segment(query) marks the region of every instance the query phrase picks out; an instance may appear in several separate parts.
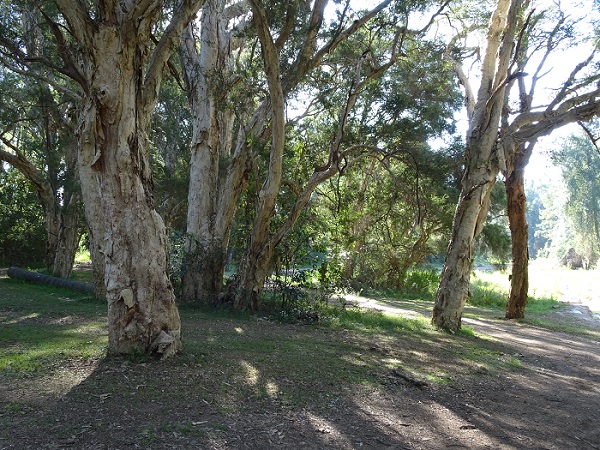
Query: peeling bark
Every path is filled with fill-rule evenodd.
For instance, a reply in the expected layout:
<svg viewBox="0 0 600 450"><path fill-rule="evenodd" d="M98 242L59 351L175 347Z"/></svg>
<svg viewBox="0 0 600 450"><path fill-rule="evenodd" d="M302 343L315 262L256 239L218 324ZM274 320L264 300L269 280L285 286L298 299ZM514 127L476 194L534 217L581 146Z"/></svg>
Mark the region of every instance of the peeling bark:
<svg viewBox="0 0 600 450"><path fill-rule="evenodd" d="M71 31L81 46L83 62L83 89L86 94L79 121L79 164L83 198L86 204L86 217L91 231L94 259L102 261L108 308L109 352L117 354L142 353L164 357L173 355L181 349L181 326L173 289L168 277L166 231L162 220L153 205L151 172L149 160L147 136L164 68L184 28L202 5L202 1L183 1L175 8L171 20L151 54L148 47L153 27L160 15L161 1L111 2L101 4L98 18L91 18L79 1L57 0L57 4Z"/></svg>
<svg viewBox="0 0 600 450"><path fill-rule="evenodd" d="M521 8L521 0L498 0L488 28L487 45L481 67L481 82L477 95L477 100L469 124L465 154L465 168L461 182L461 191L453 222L451 238L437 292L432 321L436 328L451 332L455 332L461 328L462 313L469 294L470 275L473 261L473 243L476 236L481 232L489 207L490 194L499 170L496 156L498 131L506 97L505 93L516 32L516 17Z"/></svg>
<svg viewBox="0 0 600 450"><path fill-rule="evenodd" d="M506 319L513 319L523 318L527 300L529 280L528 275L528 225L526 219L526 198L524 186L524 170L525 164L520 163L506 180L507 207L512 243L512 272L509 299L506 306Z"/></svg>
<svg viewBox="0 0 600 450"><path fill-rule="evenodd" d="M222 287L231 222L227 214L225 222L219 212L231 208L221 194L220 189L230 189L235 186L225 186L220 171L220 160L228 157L231 146L231 132L233 125L233 111L225 105L224 81L229 77L231 60L230 39L224 16L225 1L220 0L209 0L202 11L200 53L196 53L196 45L190 25L185 31L179 48L193 119L193 136L191 145L190 180L188 199L187 234L184 266L182 276L182 299L186 301L199 301L205 303L216 303Z"/></svg>

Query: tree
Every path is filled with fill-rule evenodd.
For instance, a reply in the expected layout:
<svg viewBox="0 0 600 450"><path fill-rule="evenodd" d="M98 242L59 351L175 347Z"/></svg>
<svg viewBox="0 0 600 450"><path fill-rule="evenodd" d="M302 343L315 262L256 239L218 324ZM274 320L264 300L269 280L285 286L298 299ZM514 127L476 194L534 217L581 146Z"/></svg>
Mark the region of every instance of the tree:
<svg viewBox="0 0 600 450"><path fill-rule="evenodd" d="M6 167L0 167L0 264L4 267L16 265L30 265L44 262L46 255L47 234L43 222L44 213L37 196L20 172L10 166Z"/></svg>
<svg viewBox="0 0 600 450"><path fill-rule="evenodd" d="M506 310L506 319L523 318L527 301L528 285L528 228L526 213L526 202L524 176L524 170L539 138L568 123L589 120L600 112L599 92L596 88L598 77L594 70L585 72L593 66L595 50L591 50L591 55L576 66L565 80L561 88L557 90L555 95L551 95L549 106L544 107L534 105L539 83L546 73L546 62L551 54L562 46L569 48L583 43L590 37L574 35L573 30L578 28L576 21L571 21L559 7L556 11L530 12L525 21L516 56L516 73L525 73L529 66L533 66L530 85L526 85L524 77L519 77L517 83L519 98L516 117L509 119L509 111L505 112L502 126L500 148L500 166L506 178L507 208L511 231L513 260L510 292ZM543 110L544 118L538 123L539 116L533 114L536 109ZM534 62L537 56L540 62L536 66ZM543 26L549 23L551 27Z"/></svg>
<svg viewBox="0 0 600 450"><path fill-rule="evenodd" d="M244 5L237 5L226 10L224 0L208 0L202 10L200 43L198 52L192 23L185 29L179 48L179 53L192 116L192 131L190 162L185 259L182 277L182 298L187 301L198 301L206 303L216 303L222 286L230 232L239 192L244 186L243 176L232 185L228 184L230 177L246 170L239 157L232 160L226 175L222 168L230 158L235 113L241 119L245 113L235 108L227 94L234 89L232 77L232 58L234 31L226 28L232 16L245 12Z"/></svg>
<svg viewBox="0 0 600 450"><path fill-rule="evenodd" d="M55 275L67 278L71 273L82 230L81 217L81 202L76 167L77 157L76 144L73 138L75 126L73 111L75 99L71 94L68 85L52 76L51 71L37 60L49 37L47 29L37 27L34 21L36 14L24 14L19 29L24 37L19 48L9 39L10 33L6 33L0 40L0 60L3 66L0 81L5 96L0 103L0 160L10 164L21 172L37 193L43 209L47 236L46 261L48 269Z"/></svg>
<svg viewBox="0 0 600 450"><path fill-rule="evenodd" d="M470 276L473 259L473 240L481 231L487 214L492 188L499 170L494 160L497 137L501 114L504 105L506 84L510 76L510 65L515 37L517 32L517 17L521 10L521 1L498 0L487 30L486 47L481 65L480 86L476 97L473 96L468 80L462 77L461 82L466 88L469 123L465 153L465 166L461 182L462 187L453 221L452 234L437 292L432 322L438 328L454 332L460 328L462 312L468 295Z"/></svg>
<svg viewBox="0 0 600 450"><path fill-rule="evenodd" d="M487 45L481 67L481 82L476 101L470 88L465 89L470 120L465 155L465 170L463 176L463 185L454 220L452 237L437 293L433 321L436 327L453 332L460 328L462 312L467 298L472 260L472 241L479 233L487 215L491 187L501 169L509 179L515 169L521 170L528 161L527 154L539 138L566 124L581 120L588 120L600 112L599 91L594 84L598 77L596 73L584 74L596 55L593 50L589 57L575 68L554 93L550 101L539 106L532 103L537 81L543 76L542 68L548 54L553 51L557 31L548 33L545 57L534 69L530 90L525 89L524 79L527 75L523 70L528 48L526 40L541 25L534 15L526 12L530 2L517 0L511 2L499 0L488 28ZM521 107L512 114L509 106L509 96L514 85L520 85ZM513 277L514 293L522 302L527 300L522 298L523 289L516 284L527 285L527 276ZM519 185L518 191L509 194L509 203L514 193L523 203L522 179L513 184L509 181L509 189ZM515 258L515 269L524 275L523 260L523 250L519 250L519 258ZM526 229L519 242L525 242L524 251L527 252ZM510 304L510 311L519 311L525 308ZM463 85L468 86L468 80L459 72ZM523 220L516 226L514 230L523 230ZM519 205L512 210L525 212Z"/></svg>
<svg viewBox="0 0 600 450"><path fill-rule="evenodd" d="M279 90L286 99L312 71L341 44L392 2L387 0L351 21L348 3L340 14L339 22L324 30L323 16L327 0L318 0L312 4L301 2L290 2L285 9L280 3L267 10L263 3L251 4L254 16L262 12L264 21L255 18L253 22L259 36L264 58L272 58L260 67L256 56L257 40L249 38L244 24L223 33L223 22L232 14L240 14L240 10L233 7L224 9L222 2L209 2L203 12L202 44L213 43L217 45L200 45L200 54L195 54L195 48L188 32L180 51L196 123L192 145L186 262L184 269L184 299L216 300L221 288L230 232L238 201L250 178L262 167L266 170L259 176L266 181L257 190L256 212L247 254L239 271L237 301L238 307L247 304L243 298L256 296L248 293L262 289L263 275L257 276L251 273L264 264L256 258L271 260L273 244L267 237L281 183L281 165L284 137L274 137L275 124L280 125L280 119L275 120L273 114L284 114L272 97L279 98ZM292 214L275 240L279 242L290 229L310 197L310 192L323 176L333 176L336 161L332 159L329 166L313 179L308 190L304 190ZM238 72L230 75L231 54L221 49L237 50L236 61ZM280 80L273 79L272 69L280 72ZM277 30L278 37L274 41L270 27ZM267 141L278 142L265 150ZM251 43L249 50L242 45L246 41ZM266 273L269 262L259 270ZM231 97L222 97L227 92L234 93ZM264 49L273 47L273 55ZM232 104L235 112L235 122L231 112Z"/></svg>
<svg viewBox="0 0 600 450"><path fill-rule="evenodd" d="M153 204L148 135L163 72L184 28L194 17L203 1L182 1L167 10L160 1L144 1L124 2L110 1L81 3L73 0L58 0L41 6L41 13L54 38L54 59L47 58L43 61L59 75L76 80L83 93L79 115L78 142L80 179L87 221L90 229L93 259L102 263L108 306L109 336L109 353L141 352L165 357L176 353L181 347L180 322L172 287L167 275L166 236L164 224ZM166 25L159 39L152 34L160 28L161 13Z"/></svg>
<svg viewBox="0 0 600 450"><path fill-rule="evenodd" d="M340 108L336 126L329 145L329 152L326 163L316 168L298 192L297 198L279 227L275 230L271 229L276 203L282 180L282 160L285 143L285 123L283 119L284 109L275 108L275 101L279 96L279 89L283 93L288 92L287 86L275 72L279 62L278 48L272 37L266 20L256 18L265 10L260 2L251 2L262 50L271 99L271 140L269 168L258 195L256 212L247 251L242 260L237 281L234 304L238 307L244 307L249 304L256 309L259 294L263 287L265 279L273 270L273 252L293 227L317 186L335 175L349 169L362 155L352 155L351 150L358 147L345 148L346 133L354 107L368 85L379 79L403 56L404 42L413 37L420 36L428 29L428 25L419 30L409 30L406 23L399 27L392 21L393 26L389 28L390 23L384 19L379 23L375 17L389 2L384 2L361 18L367 24L366 17L374 17L374 28L365 30L366 39L360 42L367 50L360 46L346 46L349 35L334 46L329 45L329 51L333 51L339 45L342 59L347 58L351 64L336 70L347 74L346 79L349 84L343 96L344 100ZM361 21L355 21L348 31L359 40L361 36L356 30ZM310 60L310 67L314 67L322 56L322 48ZM411 10L396 11L392 8L391 12L406 20ZM307 55L300 51L299 63L306 64L303 60ZM432 16L434 17L445 8L445 3ZM274 114L281 114L281 119L275 120ZM334 68L336 62L330 61ZM394 5L402 9L402 5ZM281 133L281 137L274 134Z"/></svg>
<svg viewBox="0 0 600 450"><path fill-rule="evenodd" d="M562 168L562 176L567 192L567 197L565 207L565 212L572 225L577 237L577 246L578 253L584 256L589 262L594 263L600 254L600 156L597 149L587 135L571 135L562 146L553 153L553 160ZM599 122L595 121L591 129L597 132Z"/></svg>

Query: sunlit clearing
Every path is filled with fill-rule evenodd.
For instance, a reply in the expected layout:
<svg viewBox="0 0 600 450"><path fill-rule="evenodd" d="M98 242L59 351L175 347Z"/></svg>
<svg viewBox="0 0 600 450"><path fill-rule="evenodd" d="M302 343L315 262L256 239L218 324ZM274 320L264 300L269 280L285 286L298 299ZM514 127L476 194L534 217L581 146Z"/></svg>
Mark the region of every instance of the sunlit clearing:
<svg viewBox="0 0 600 450"><path fill-rule="evenodd" d="M241 365L245 372L245 378L248 384L252 386L256 385L258 383L259 375L259 371L254 367L250 364L244 361L241 361Z"/></svg>

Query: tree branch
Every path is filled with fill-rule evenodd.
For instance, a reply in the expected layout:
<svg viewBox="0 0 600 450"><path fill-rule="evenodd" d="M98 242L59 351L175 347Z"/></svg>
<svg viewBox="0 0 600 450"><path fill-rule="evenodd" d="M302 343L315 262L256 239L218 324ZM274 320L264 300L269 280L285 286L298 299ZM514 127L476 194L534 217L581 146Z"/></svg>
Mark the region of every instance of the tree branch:
<svg viewBox="0 0 600 450"><path fill-rule="evenodd" d="M144 81L144 95L143 102L146 115L151 115L153 111L152 105L154 105L158 95L164 68L172 54L176 51L180 37L184 29L195 16L204 3L204 0L182 0L179 6L174 13L170 22L154 50L150 59Z"/></svg>

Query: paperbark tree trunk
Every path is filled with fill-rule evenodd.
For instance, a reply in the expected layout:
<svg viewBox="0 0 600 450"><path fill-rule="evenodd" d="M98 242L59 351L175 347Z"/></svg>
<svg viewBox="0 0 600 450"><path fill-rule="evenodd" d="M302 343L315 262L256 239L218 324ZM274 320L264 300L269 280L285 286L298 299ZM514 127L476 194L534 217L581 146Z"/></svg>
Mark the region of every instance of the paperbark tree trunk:
<svg viewBox="0 0 600 450"><path fill-rule="evenodd" d="M528 275L528 226L526 218L526 198L524 184L524 172L526 161L515 161L515 168L505 182L505 187L507 195L507 208L512 244L512 270L510 291L506 309L506 319L512 319L523 318L527 301L529 280Z"/></svg>
<svg viewBox="0 0 600 450"><path fill-rule="evenodd" d="M473 243L475 238L481 231L487 215L491 191L499 170L496 159L497 139L501 114L505 100L505 90L509 75L510 64L516 31L516 18L521 6L521 0L499 0L488 27L487 44L481 70L481 82L473 112L469 119L469 127L465 155L465 169L463 174L461 191L453 222L451 239L437 292L432 321L436 328L454 332L460 329L463 309L469 295L470 276L473 259Z"/></svg>
<svg viewBox="0 0 600 450"><path fill-rule="evenodd" d="M76 194L72 194L67 204L61 208L61 224L59 231L54 258L53 257L51 273L56 276L63 278L69 278L72 272L76 253L79 247L79 243L81 235L81 226L79 218L79 210L80 195Z"/></svg>
<svg viewBox="0 0 600 450"><path fill-rule="evenodd" d="M165 356L175 353L180 347L180 323L172 287L167 276L166 233L162 220L152 205L151 181L145 133L148 124L140 123L141 114L135 114L140 107L139 88L136 84L143 69L135 64L137 50L133 37L121 36L118 29L106 30L96 37L94 77L92 84L92 97L88 99L81 117L81 162L84 171L94 172L93 180L98 182L99 186L82 185L88 201L95 205L86 209L88 223L93 230L92 235L101 241L99 253L103 256L109 327L109 352L114 353L159 353Z"/></svg>
<svg viewBox="0 0 600 450"><path fill-rule="evenodd" d="M244 308L250 303L253 309L257 309L258 303L258 293L272 262L273 246L266 245L269 239L269 228L281 182L285 133L285 102L279 69L279 52L270 34L265 10L261 2L257 0L250 0L255 24L260 42L269 92L271 111L271 148L267 179L258 194L256 212L247 252L241 263L234 306L239 309Z"/></svg>
<svg viewBox="0 0 600 450"><path fill-rule="evenodd" d="M102 259L108 307L109 352L117 354L142 353L166 357L174 354L181 349L180 319L173 290L167 274L167 238L163 221L153 206L151 173L147 137L163 70L185 27L192 19L203 2L183 1L174 10L171 20L153 51L149 52L153 27L160 15L162 5L160 1L102 2L93 18L84 3L68 0L57 0L57 4L82 52L83 68L79 68L63 53L63 59L83 87L85 98L79 121L79 159L82 190L96 255Z"/></svg>
<svg viewBox="0 0 600 450"><path fill-rule="evenodd" d="M221 0L208 0L202 11L200 53L196 54L196 45L190 26L185 30L180 47L180 56L184 71L193 120L193 136L191 145L190 178L188 202L187 231L184 268L182 274L182 299L186 301L199 301L203 303L217 303L223 280L231 221L224 223L218 209L227 209L220 196L219 187L224 188L219 166L221 160L228 156L231 148L231 130L233 126L233 111L225 106L224 82L229 76L231 55L230 50L230 38L226 29L227 24L224 15L225 2Z"/></svg>

